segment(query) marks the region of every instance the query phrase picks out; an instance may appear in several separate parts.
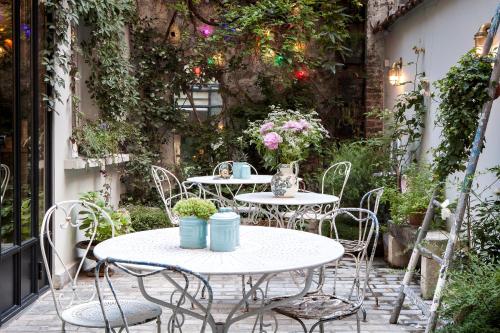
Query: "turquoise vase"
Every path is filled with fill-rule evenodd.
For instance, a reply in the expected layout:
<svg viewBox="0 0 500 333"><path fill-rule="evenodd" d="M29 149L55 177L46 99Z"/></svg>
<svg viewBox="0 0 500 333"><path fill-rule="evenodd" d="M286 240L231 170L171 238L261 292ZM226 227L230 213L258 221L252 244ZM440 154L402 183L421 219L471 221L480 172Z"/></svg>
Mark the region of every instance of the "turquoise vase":
<svg viewBox="0 0 500 333"><path fill-rule="evenodd" d="M244 162L233 162L232 169L233 178L237 179L241 179L242 177L242 168L248 163Z"/></svg>
<svg viewBox="0 0 500 333"><path fill-rule="evenodd" d="M219 212L210 217L210 250L217 252L230 252L235 250L236 246L239 246L240 215L233 212L231 208L221 208Z"/></svg>
<svg viewBox="0 0 500 333"><path fill-rule="evenodd" d="M207 247L207 223L205 220L192 216L188 217L182 217L180 220L180 247L188 249L202 249Z"/></svg>

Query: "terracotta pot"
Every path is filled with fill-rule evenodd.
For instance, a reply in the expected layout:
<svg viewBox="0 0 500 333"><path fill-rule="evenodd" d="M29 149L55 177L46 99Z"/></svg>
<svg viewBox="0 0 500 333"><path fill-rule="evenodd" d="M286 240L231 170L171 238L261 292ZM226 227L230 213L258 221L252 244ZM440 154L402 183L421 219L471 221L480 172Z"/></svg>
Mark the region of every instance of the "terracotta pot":
<svg viewBox="0 0 500 333"><path fill-rule="evenodd" d="M416 227L420 227L422 224L425 217L425 213L413 213L409 215L408 220L408 221L410 225Z"/></svg>

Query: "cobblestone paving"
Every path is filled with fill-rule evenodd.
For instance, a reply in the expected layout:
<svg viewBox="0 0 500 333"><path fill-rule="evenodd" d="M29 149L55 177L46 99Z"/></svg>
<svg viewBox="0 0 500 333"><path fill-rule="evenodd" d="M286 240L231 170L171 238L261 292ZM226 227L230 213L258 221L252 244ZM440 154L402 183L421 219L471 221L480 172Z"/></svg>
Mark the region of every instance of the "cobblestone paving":
<svg viewBox="0 0 500 333"><path fill-rule="evenodd" d="M386 267L383 261L377 259L370 283L379 298L378 308L372 295L368 292L365 302L367 313L367 321L361 323L362 332L373 333L398 332L423 332L425 319L416 307L406 304L401 313L398 326L388 324L391 309L397 295L397 291L404 272ZM56 313L50 292L42 295L38 301L0 329L1 333L38 332L61 332L61 323ZM236 304L241 291L241 280L237 277L232 278L212 277L210 282L214 291L214 318L222 320L230 310L232 304ZM135 280L122 274L115 274L112 279L123 298L142 298ZM282 274L274 279L270 289L270 295L280 295L293 293L297 288L289 274ZM338 321L330 323L325 326L325 332L356 332L356 325L355 316ZM339 281L337 285L338 294L346 293L350 288L351 277L353 270L352 266L346 265L339 269ZM165 283L161 277L154 277L146 283L150 290L151 294L166 297L171 289ZM278 332L289 333L302 332L298 324L291 319L278 315ZM255 318L248 318L231 327L230 332L251 332ZM199 322L193 319L187 319L183 329L184 333L199 332ZM131 328L131 332L156 332L154 323L150 323ZM95 330L67 325L66 332L103 332L103 330ZM94 287L92 278L84 278L82 282L89 293ZM166 331L166 325L171 311L164 309L162 317L163 331ZM266 316L265 320L269 322L270 316ZM267 332L273 332L268 327Z"/></svg>

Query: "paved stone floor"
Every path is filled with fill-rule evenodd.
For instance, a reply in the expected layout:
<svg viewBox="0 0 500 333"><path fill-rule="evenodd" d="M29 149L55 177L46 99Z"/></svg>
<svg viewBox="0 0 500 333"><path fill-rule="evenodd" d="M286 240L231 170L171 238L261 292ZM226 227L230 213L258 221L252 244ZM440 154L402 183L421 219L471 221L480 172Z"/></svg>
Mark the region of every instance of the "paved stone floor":
<svg viewBox="0 0 500 333"><path fill-rule="evenodd" d="M367 313L367 321L360 324L362 332L376 333L391 332L422 332L425 321L421 313L416 307L406 304L401 313L399 325L392 325L388 323L391 309L396 297L399 284L404 272L388 268L382 260L377 260L370 282L374 291L378 296L380 304L376 307L373 295L368 292L365 301ZM47 292L38 301L0 329L1 333L38 332L61 332L61 323L56 314L51 294ZM232 278L212 277L210 282L214 291L214 318L222 320L237 302L241 289L241 280L237 277ZM136 280L122 274L115 274L112 278L120 296L124 298L143 298L140 294ZM280 295L292 293L298 289L289 274L282 274L274 279L270 287L270 295ZM350 283L353 270L352 265L347 264L339 268L337 290L340 295L350 290ZM329 323L325 328L325 332L356 332L356 324L355 317L349 317L340 321ZM150 286L151 293L166 298L171 290L160 276L148 279L146 286ZM277 332L285 332L289 333L302 332L300 326L294 321L278 314L277 319L279 324ZM230 332L251 332L256 318L248 318L231 327ZM199 332L199 321L192 319L187 319L183 328L184 333ZM130 332L156 332L154 323L150 323L131 328ZM68 325L66 332L103 332L103 330L96 330L76 327ZM84 277L82 281L85 290L89 292L94 288L93 279ZM166 333L166 325L171 311L164 309L162 317L162 328ZM270 322L271 316L266 316L265 321ZM271 328L267 326L267 332L273 332ZM63 291L68 293L68 287ZM332 281L328 280L326 286Z"/></svg>

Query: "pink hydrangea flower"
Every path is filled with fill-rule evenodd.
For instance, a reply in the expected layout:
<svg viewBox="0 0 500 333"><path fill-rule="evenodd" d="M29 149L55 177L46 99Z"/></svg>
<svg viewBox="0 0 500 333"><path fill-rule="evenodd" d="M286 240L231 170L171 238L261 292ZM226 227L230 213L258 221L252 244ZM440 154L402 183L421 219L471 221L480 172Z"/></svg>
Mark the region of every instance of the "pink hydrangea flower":
<svg viewBox="0 0 500 333"><path fill-rule="evenodd" d="M304 119L300 119L299 122L299 123L302 128L302 130L309 130L311 127L310 123Z"/></svg>
<svg viewBox="0 0 500 333"><path fill-rule="evenodd" d="M276 150L281 142L283 142L283 140L281 136L278 133L274 132L269 132L271 133L267 133L264 137L264 144L268 149L272 150Z"/></svg>
<svg viewBox="0 0 500 333"><path fill-rule="evenodd" d="M262 125L260 129L260 134L263 135L273 129L274 125L275 124L271 122L267 122Z"/></svg>
<svg viewBox="0 0 500 333"><path fill-rule="evenodd" d="M287 121L282 127L283 129L288 130L296 131L300 131L302 130L302 126L299 122L295 121Z"/></svg>

